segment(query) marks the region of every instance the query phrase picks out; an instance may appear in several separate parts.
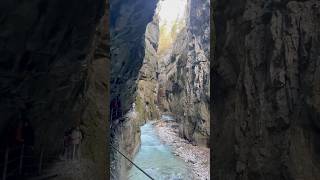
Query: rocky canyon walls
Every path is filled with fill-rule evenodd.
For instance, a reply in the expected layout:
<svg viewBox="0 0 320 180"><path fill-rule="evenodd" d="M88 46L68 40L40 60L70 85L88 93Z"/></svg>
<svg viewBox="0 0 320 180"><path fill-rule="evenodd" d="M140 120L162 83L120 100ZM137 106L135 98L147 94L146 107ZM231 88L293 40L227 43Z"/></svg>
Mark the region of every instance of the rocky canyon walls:
<svg viewBox="0 0 320 180"><path fill-rule="evenodd" d="M158 57L157 52L159 36L159 22L157 15L155 14L152 22L150 22L147 26L145 34L145 55L143 60L143 64L139 72L139 78L137 96L135 102L136 111L139 113L139 119L144 121L149 120L154 120L159 119L158 101L157 97L158 91Z"/></svg>
<svg viewBox="0 0 320 180"><path fill-rule="evenodd" d="M145 41L144 36L146 31L146 27L149 22L151 22L156 8L157 0L146 1L146 0L131 1L119 0L112 0L110 6L111 19L110 23L111 27L110 32L112 46L111 49L112 62L111 77L111 93L112 97L119 95L125 112L129 111L132 106L137 88L137 80L139 75L139 71L142 66L145 53Z"/></svg>
<svg viewBox="0 0 320 180"><path fill-rule="evenodd" d="M8 135L10 127L15 126L20 117L29 119L35 131L35 150L44 149L45 156L50 155L58 156L62 152L64 131L72 127L79 126L85 137L80 147L82 161L77 164L82 169L75 174L70 174L64 178L73 179L106 179L107 147L105 142L106 136L107 110L108 77L108 71L110 58L108 50L108 15L106 9L107 2L103 0L85 1L64 1L60 0L50 1L43 0L31 1L19 1L5 0L0 2L0 105L0 113L1 119L0 124L1 142L5 142L5 138L9 138Z"/></svg>
<svg viewBox="0 0 320 180"><path fill-rule="evenodd" d="M209 101L210 101L209 85L210 75L209 71L210 65L209 61L210 35L210 0L189 0L187 4L186 19L186 25L177 35L172 47L165 53L160 56L159 63L160 75L159 94L161 101L161 107L163 111L167 111L173 113L176 117L179 123L181 136L196 144L201 145L208 146L210 131Z"/></svg>
<svg viewBox="0 0 320 180"><path fill-rule="evenodd" d="M211 73L213 80L212 84L213 90L213 123L214 129L212 138L213 148L213 179L239 179L243 180L256 179L293 180L291 179L312 180L320 179L320 146L319 141L320 133L319 129L320 99L320 39L319 35L320 23L320 2L316 0L296 1L258 1L248 0L244 1L232 0L226 1L216 1L215 17L216 29L216 52Z"/></svg>
<svg viewBox="0 0 320 180"><path fill-rule="evenodd" d="M111 54L111 99L115 99L118 95L121 103L121 109L123 116L119 118L114 118L111 123L111 142L122 152L132 159L140 144L140 127L148 117L153 117L157 115L156 113L149 113L152 108L155 108L153 99L154 89L153 85L155 80L153 66L156 62L154 55L157 41L157 34L148 33L147 29L157 30L156 17L153 24L153 18L158 0L139 0L135 1L117 0L112 0L110 3L110 18ZM126 179L128 169L132 165L118 153L113 151L111 155L111 179Z"/></svg>

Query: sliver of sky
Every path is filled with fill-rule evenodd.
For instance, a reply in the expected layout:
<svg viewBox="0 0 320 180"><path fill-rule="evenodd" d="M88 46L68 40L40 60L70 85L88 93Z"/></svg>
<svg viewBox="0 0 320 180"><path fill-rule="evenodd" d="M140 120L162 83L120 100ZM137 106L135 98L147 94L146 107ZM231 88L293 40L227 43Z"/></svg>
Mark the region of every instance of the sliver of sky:
<svg viewBox="0 0 320 180"><path fill-rule="evenodd" d="M158 53L161 54L166 51L166 49L170 48L175 39L177 35L185 25L186 19L186 14L187 0L161 0L158 4L157 10L157 14L159 19L159 26L160 30L159 35L159 42Z"/></svg>
<svg viewBox="0 0 320 180"><path fill-rule="evenodd" d="M169 27L168 28L172 27L176 20L183 20L185 16L185 12L186 8L187 0L161 0L159 3L158 11L159 19L159 24L160 26L164 24L165 24Z"/></svg>

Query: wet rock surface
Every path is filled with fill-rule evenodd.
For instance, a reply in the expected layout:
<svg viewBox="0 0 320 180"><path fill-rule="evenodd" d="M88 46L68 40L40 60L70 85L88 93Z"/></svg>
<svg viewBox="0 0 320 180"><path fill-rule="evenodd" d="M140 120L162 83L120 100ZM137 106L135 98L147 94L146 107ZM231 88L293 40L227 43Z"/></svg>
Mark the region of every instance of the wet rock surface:
<svg viewBox="0 0 320 180"><path fill-rule="evenodd" d="M212 85L213 89L212 116L214 129L212 138L213 150L213 179L272 179L277 180L292 179L315 180L320 178L319 159L319 135L318 125L320 109L319 103L320 65L319 53L320 46L319 31L320 23L319 19L320 11L320 2L315 0L299 1L245 1L229 0L227 1L217 1L215 17L216 29L216 52L211 73L213 80Z"/></svg>

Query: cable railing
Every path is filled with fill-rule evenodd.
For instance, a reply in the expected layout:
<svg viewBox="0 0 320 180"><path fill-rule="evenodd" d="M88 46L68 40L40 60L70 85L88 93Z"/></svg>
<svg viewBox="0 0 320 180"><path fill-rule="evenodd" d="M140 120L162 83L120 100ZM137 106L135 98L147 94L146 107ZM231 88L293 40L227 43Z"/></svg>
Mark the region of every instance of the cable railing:
<svg viewBox="0 0 320 180"><path fill-rule="evenodd" d="M151 176L136 164L120 151L116 148L110 143L110 146L114 149L122 156L128 161L132 164L137 168L144 174L149 178L152 180L153 180L155 179ZM123 111L120 111L120 113L118 108L111 108L110 111L110 117L111 121L117 120L115 121L117 121L123 117ZM110 127L112 130L112 124L115 122L111 123L111 127ZM119 123L118 121L116 124Z"/></svg>
<svg viewBox="0 0 320 180"><path fill-rule="evenodd" d="M144 174L149 178L152 180L153 180L155 179L151 176L136 164L125 155L120 151L116 148L110 143L110 146L114 149L127 160L137 168Z"/></svg>

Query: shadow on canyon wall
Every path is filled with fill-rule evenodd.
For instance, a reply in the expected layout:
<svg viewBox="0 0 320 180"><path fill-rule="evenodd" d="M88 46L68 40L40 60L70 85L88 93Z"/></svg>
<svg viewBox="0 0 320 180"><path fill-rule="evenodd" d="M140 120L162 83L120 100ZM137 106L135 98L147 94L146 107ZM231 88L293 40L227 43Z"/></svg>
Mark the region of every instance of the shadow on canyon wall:
<svg viewBox="0 0 320 180"><path fill-rule="evenodd" d="M106 140L107 134L108 110L109 72L110 57L109 52L109 33L108 2L104 0L83 1L73 0L69 1L59 0L52 1L42 0L30 1L2 0L0 4L0 114L0 141L5 142L8 127L13 126L22 118L28 118L33 126L35 137L34 153L38 153L43 149L46 156L58 156L63 150L63 144L64 132L72 127L79 126L84 135L80 147L82 160L78 162L76 172L68 172L65 178L74 179L104 179L108 178L107 161L108 157ZM8 144L1 143L1 150Z"/></svg>

